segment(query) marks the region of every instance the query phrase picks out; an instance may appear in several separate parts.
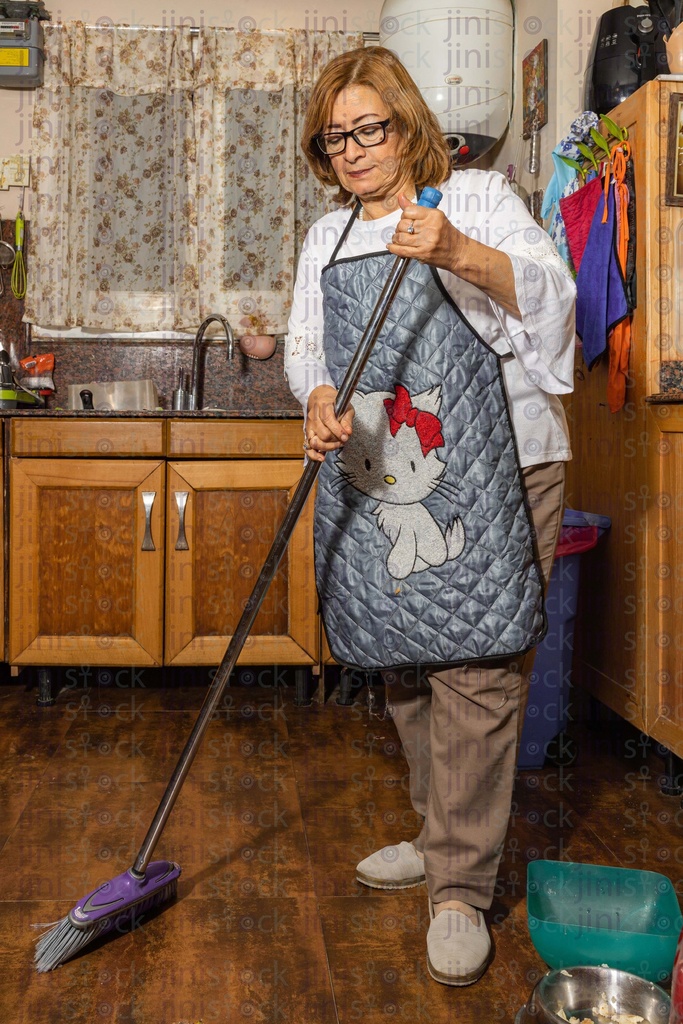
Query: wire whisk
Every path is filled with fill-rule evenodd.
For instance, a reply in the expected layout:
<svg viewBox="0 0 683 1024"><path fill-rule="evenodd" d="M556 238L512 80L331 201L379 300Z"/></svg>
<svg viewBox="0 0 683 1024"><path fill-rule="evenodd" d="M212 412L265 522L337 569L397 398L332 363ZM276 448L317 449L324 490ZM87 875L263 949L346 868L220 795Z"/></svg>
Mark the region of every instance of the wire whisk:
<svg viewBox="0 0 683 1024"><path fill-rule="evenodd" d="M23 247L25 226L24 222L23 209L25 188L22 187L19 209L17 213L15 225L15 253L10 282L13 295L18 299L25 298L27 285L26 273L23 256Z"/></svg>

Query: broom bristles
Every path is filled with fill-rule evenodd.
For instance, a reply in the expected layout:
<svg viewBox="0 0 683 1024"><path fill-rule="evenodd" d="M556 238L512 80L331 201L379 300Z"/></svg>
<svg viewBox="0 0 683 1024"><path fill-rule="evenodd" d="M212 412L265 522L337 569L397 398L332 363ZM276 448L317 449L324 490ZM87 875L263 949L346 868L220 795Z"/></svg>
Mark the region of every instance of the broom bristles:
<svg viewBox="0 0 683 1024"><path fill-rule="evenodd" d="M140 915L158 905L175 897L177 890L177 878L153 895L132 905L124 911L119 910L116 914L83 927L76 927L71 921L68 915L37 941L34 960L36 969L40 974L50 971L74 956L85 947L107 932L114 930L119 932L128 931L140 924Z"/></svg>

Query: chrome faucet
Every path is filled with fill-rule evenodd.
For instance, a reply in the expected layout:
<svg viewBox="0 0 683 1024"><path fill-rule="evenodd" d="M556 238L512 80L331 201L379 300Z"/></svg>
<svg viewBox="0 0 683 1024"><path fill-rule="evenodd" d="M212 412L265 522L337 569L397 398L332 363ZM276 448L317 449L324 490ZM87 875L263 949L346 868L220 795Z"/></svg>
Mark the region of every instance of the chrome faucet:
<svg viewBox="0 0 683 1024"><path fill-rule="evenodd" d="M217 322L221 324L225 332L226 338L226 360L232 360L234 356L234 336L232 328L226 318L219 314L210 314L201 324L194 339L192 351L192 365L189 391L186 408L193 411L199 407L199 362L200 348L208 325L213 322Z"/></svg>

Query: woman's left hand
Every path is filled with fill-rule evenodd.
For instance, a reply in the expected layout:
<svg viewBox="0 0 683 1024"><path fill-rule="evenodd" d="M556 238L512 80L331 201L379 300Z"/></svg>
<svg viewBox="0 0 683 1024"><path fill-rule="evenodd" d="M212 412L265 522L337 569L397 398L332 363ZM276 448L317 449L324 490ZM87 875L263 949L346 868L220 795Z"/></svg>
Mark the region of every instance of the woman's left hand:
<svg viewBox="0 0 683 1024"><path fill-rule="evenodd" d="M420 206L410 201L401 193L397 198L402 211L402 215L391 241L387 248L392 254L416 259L421 262L456 273L458 254L467 245L468 239L445 216L440 210Z"/></svg>

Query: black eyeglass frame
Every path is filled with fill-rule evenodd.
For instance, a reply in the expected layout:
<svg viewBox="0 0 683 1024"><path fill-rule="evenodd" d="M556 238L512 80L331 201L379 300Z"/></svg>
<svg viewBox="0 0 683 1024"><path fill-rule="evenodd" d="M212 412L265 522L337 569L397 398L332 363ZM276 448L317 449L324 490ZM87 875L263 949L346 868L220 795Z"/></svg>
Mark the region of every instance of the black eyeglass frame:
<svg viewBox="0 0 683 1024"><path fill-rule="evenodd" d="M318 134L313 138L322 153L327 156L333 156L340 155L345 152L348 137L352 137L357 144L363 148L372 148L383 143L386 139L387 132L387 128L391 122L391 117L384 120L363 124L352 130L347 132L339 131ZM356 133L375 127L382 127L382 137L379 141L366 144L356 137ZM332 153L328 153L323 147L323 140L330 135L343 138L344 143L343 148Z"/></svg>

